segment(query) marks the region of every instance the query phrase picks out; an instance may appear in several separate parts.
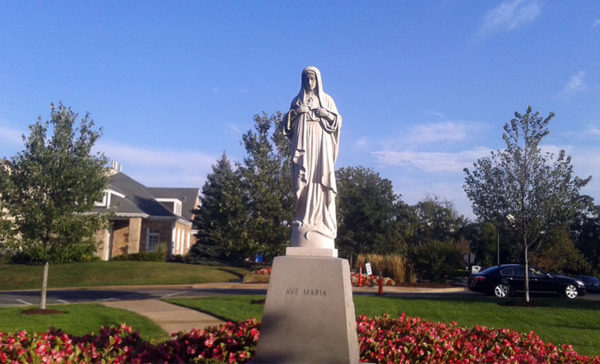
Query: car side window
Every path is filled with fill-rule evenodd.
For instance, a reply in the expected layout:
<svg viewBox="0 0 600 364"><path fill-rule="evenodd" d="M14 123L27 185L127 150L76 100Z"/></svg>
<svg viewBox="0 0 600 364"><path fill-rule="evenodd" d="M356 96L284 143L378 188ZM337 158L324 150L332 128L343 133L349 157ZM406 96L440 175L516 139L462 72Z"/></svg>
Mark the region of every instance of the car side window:
<svg viewBox="0 0 600 364"><path fill-rule="evenodd" d="M500 273L501 276L512 276L513 274L513 269L511 268L505 268L501 270Z"/></svg>
<svg viewBox="0 0 600 364"><path fill-rule="evenodd" d="M517 267L513 269L513 276L518 277L524 277L524 268L522 267Z"/></svg>
<svg viewBox="0 0 600 364"><path fill-rule="evenodd" d="M535 277L539 277L544 276L544 275L541 270L537 269L533 267L529 267L529 272L531 276Z"/></svg>

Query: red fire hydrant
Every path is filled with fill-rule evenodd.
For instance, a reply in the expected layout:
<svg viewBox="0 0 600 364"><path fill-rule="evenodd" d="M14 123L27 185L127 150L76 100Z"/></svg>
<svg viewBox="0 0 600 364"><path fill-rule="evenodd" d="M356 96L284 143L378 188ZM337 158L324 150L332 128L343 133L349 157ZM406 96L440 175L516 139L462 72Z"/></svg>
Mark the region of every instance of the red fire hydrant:
<svg viewBox="0 0 600 364"><path fill-rule="evenodd" d="M383 279L382 272L380 272L380 273L377 280L378 286L378 295L383 295Z"/></svg>
<svg viewBox="0 0 600 364"><path fill-rule="evenodd" d="M362 263L359 267L359 272L358 283L358 287L362 287Z"/></svg>

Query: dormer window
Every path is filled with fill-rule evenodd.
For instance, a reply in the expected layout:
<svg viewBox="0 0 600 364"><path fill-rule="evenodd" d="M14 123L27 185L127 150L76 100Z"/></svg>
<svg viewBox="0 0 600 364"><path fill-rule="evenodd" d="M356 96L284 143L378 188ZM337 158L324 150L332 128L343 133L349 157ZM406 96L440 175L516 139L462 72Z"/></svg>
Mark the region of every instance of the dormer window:
<svg viewBox="0 0 600 364"><path fill-rule="evenodd" d="M181 216L182 212L182 201L178 199L172 198L157 198L156 200L169 209L171 212L177 216Z"/></svg>
<svg viewBox="0 0 600 364"><path fill-rule="evenodd" d="M125 195L113 190L109 189L108 190L104 190L104 194L102 200L94 203L96 207L101 207L110 208L111 204L111 200L112 196L117 196L121 198L125 198L126 196Z"/></svg>

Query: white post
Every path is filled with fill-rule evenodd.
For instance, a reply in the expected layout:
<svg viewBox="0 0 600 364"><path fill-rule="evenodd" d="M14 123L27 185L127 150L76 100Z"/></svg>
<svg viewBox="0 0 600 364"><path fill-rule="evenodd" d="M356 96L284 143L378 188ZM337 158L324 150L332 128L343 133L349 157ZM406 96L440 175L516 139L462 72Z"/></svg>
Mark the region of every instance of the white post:
<svg viewBox="0 0 600 364"><path fill-rule="evenodd" d="M49 264L47 261L44 265L43 272L42 286L40 304L40 309L45 310L46 308L46 300L47 282L48 276Z"/></svg>

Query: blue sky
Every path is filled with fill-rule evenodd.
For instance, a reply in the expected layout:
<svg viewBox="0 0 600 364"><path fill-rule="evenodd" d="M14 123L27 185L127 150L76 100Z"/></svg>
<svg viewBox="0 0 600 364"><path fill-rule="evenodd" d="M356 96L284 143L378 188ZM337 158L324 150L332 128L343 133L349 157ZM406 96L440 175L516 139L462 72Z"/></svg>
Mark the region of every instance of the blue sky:
<svg viewBox="0 0 600 364"><path fill-rule="evenodd" d="M48 119L50 102L62 102L81 114L88 112L104 132L97 148L124 165L123 171L146 185L201 187L214 162L225 150L231 159L241 161L245 154L240 142L242 133L252 127L252 115L286 110L300 86L300 70L312 64L321 70L324 88L334 99L344 119L337 167L362 165L372 168L390 180L406 202L415 203L429 193L451 200L460 212L472 218L471 208L462 188L464 177L462 169L502 145L502 127L516 111L523 112L529 104L544 115L556 113L543 147L548 151L567 150L578 176L594 176L584 191L600 203L600 1L500 1L388 1L376 2L318 1L168 1L57 1L5 1L0 4L0 156L12 156L23 148L20 137L39 116Z"/></svg>

